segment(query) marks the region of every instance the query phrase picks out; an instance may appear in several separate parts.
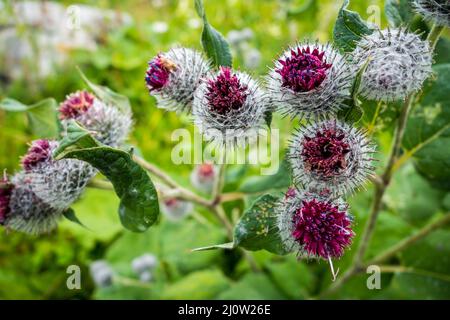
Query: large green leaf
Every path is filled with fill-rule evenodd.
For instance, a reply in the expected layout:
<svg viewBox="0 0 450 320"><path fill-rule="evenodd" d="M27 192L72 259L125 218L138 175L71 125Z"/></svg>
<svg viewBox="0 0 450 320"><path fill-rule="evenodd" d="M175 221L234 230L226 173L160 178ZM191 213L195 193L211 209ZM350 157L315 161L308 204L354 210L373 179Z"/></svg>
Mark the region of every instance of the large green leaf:
<svg viewBox="0 0 450 320"><path fill-rule="evenodd" d="M252 251L265 249L270 252L278 254L285 254L287 253L284 248L278 232L275 208L278 202L278 198L272 195L266 194L257 199L250 208L247 209L235 227L234 232L234 242L236 246L239 246Z"/></svg>
<svg viewBox="0 0 450 320"><path fill-rule="evenodd" d="M333 36L334 42L338 47L340 49L345 52L350 52L354 50L356 46L356 42L360 40L362 36L370 34L373 32L366 23L360 16L358 13L348 10L349 0L345 0L339 12L333 31Z"/></svg>
<svg viewBox="0 0 450 320"><path fill-rule="evenodd" d="M272 175L256 176L251 176L244 180L239 188L239 190L245 193L261 193L266 192L272 190L277 190L286 188L290 186L292 181L291 172L289 163L287 159L283 159L280 164L277 173Z"/></svg>
<svg viewBox="0 0 450 320"><path fill-rule="evenodd" d="M441 64L434 67L436 78L428 81L424 87L424 94L410 117L408 123L403 141L403 146L405 150L405 157L413 156L416 169L434 185L446 189L450 189L450 110L448 107L450 104L450 71L450 64Z"/></svg>
<svg viewBox="0 0 450 320"><path fill-rule="evenodd" d="M192 273L166 288L162 294L162 298L167 300L188 299L200 300L205 299L212 299L229 287L229 280L218 270L205 270Z"/></svg>
<svg viewBox="0 0 450 320"><path fill-rule="evenodd" d="M203 48L207 55L212 61L215 66L232 66L232 57L229 45L223 35L210 25L207 19L203 4L203 0L195 0L195 4L196 10L198 14L203 21L203 29L201 39L202 44Z"/></svg>
<svg viewBox="0 0 450 320"><path fill-rule="evenodd" d="M413 12L410 0L386 0L385 3L384 9L386 17L390 25L394 27L398 27L410 23L414 16L414 12Z"/></svg>
<svg viewBox="0 0 450 320"><path fill-rule="evenodd" d="M59 133L59 123L57 117L57 104L54 98L48 98L31 105L26 105L13 99L5 98L0 103L0 109L12 112L25 112L32 132L37 136L41 138L56 138Z"/></svg>
<svg viewBox="0 0 450 320"><path fill-rule="evenodd" d="M82 128L74 122L68 124L68 133L62 140L59 147L54 152L55 159L70 158L78 159L89 163L96 168L107 178L112 182L115 191L120 199L119 214L122 224L128 229L135 232L143 232L152 225L156 221L159 214L159 209L158 198L156 190L146 171L133 161L131 155L127 152L102 145L89 135L89 132Z"/></svg>

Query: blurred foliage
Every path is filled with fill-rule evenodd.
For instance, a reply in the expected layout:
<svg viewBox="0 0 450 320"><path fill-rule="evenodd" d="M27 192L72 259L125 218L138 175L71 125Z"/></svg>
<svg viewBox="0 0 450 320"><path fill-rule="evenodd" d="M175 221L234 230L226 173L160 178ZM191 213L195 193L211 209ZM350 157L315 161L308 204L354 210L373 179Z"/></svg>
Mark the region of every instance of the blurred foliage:
<svg viewBox="0 0 450 320"><path fill-rule="evenodd" d="M159 299L203 298L234 299L302 299L316 295L332 282L326 262L298 261L291 255L282 257L263 251L253 253L255 260L264 270L258 274L253 274L239 251L208 251L192 253L190 249L211 244L226 242L226 236L216 222L203 217L202 208L196 208L194 215L178 223L161 219L156 227L143 234L133 234L120 227L117 214L118 200L112 192L90 189L74 207L78 217L89 230L65 220L56 232L38 238L0 230L0 299L92 298ZM130 143L147 159L168 171L175 179L187 186L191 165L172 165L171 151L176 142L171 141L171 131L182 126L194 130L189 118L159 110L145 88L144 75L149 58L177 44L201 49L200 39L202 22L195 11L193 0L80 1L95 6L129 12L135 20L133 24L99 39L101 46L94 52L79 50L70 52L70 60L43 81L32 81L29 77L1 85L0 98L8 97L29 105L51 96L60 102L67 94L85 86L74 66L79 66L91 80L129 97L134 114L135 128ZM324 41L332 39L333 26L342 2L333 0L232 0L222 1L204 0L209 22L225 36L230 31L250 27L255 35L250 44L261 52L261 63L252 73L263 77L274 58L286 47L298 39L309 38ZM365 274L354 278L342 287L332 298L449 298L450 228L435 232L390 261L410 269L382 275L382 290L367 290ZM368 255L372 257L416 230L438 215L450 209L450 193L434 188L408 164L400 169L388 191ZM18 169L19 159L34 136L23 114L0 112L0 167L12 172ZM379 168L383 164L390 145L391 136L389 130L398 110L396 105L389 106L364 103L363 125L377 129ZM230 191L255 189L276 183L271 177L258 180L256 167L247 165L244 170L232 168L228 172L226 189ZM120 276L114 286L96 289L88 273L90 262L104 258ZM141 284L131 269L131 260L146 252L154 253L160 259L151 284ZM372 192L372 187L350 199L351 212L356 218L354 249L368 214ZM351 2L349 9L358 11L364 20L376 12L383 13L383 0ZM74 264L82 267L82 290L66 289L66 267ZM280 137L284 148L296 123L275 115L271 127L280 128ZM438 46L437 63L449 63L448 41L442 40ZM351 250L336 264L343 271L349 266L355 250ZM243 54L232 47L235 68L245 68ZM243 207L239 201L226 209L229 213L233 207ZM381 24L388 25L382 14ZM165 23L168 28L157 28Z"/></svg>

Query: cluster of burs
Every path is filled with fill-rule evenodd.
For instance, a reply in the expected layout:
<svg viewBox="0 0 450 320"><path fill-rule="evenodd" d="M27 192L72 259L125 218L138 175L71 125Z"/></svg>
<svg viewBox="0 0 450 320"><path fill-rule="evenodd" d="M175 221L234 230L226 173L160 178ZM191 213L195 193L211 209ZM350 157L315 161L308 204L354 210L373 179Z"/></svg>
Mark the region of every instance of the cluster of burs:
<svg viewBox="0 0 450 320"><path fill-rule="evenodd" d="M337 119L337 113L346 108L356 76L362 71L357 95L365 99L386 102L401 101L421 89L424 82L432 73L432 50L428 42L406 28L382 29L374 28L370 34L363 36L352 53L343 54L332 44L306 41L294 44L276 58L264 81L258 81L248 74L225 66L215 69L210 61L199 52L190 48L176 47L166 52L161 52L149 61L145 79L150 94L156 98L158 107L170 111L190 114L194 123L207 141L223 148L243 146L257 137L259 130L265 126L267 113L278 112L287 117L300 119L300 128L293 134L287 155L291 165L294 183L277 206L278 229L286 250L307 256L326 259L339 258L351 243L353 237L352 222L344 197L355 192L374 174L374 147L364 130ZM444 1L415 1L415 10L436 23L448 25L449 5Z"/></svg>

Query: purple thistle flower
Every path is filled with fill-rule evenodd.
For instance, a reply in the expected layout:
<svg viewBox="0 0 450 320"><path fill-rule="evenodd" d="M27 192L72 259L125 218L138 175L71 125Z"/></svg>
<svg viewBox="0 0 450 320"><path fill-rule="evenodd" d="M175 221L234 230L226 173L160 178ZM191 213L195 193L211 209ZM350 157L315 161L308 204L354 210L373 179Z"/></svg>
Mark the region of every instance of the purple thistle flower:
<svg viewBox="0 0 450 320"><path fill-rule="evenodd" d="M279 63L281 64L281 68L274 70L282 76L282 86L287 87L296 92L307 92L316 88L322 83L326 76L328 70L333 65L325 62L324 59L324 51L320 52L316 47L311 51L310 46L298 47L296 49L291 49L291 56L289 57L279 59Z"/></svg>
<svg viewBox="0 0 450 320"><path fill-rule="evenodd" d="M31 145L26 154L22 159L22 165L25 171L30 171L41 163L49 161L52 157L51 152L52 154L52 147L49 140L43 139L32 141Z"/></svg>
<svg viewBox="0 0 450 320"><path fill-rule="evenodd" d="M297 208L292 219L293 227L292 236L308 255L315 256L319 256L325 259L341 257L345 249L351 245L351 240L354 235L351 226L351 221L345 211L341 211L338 207L327 201L320 201L314 199L302 201L301 206Z"/></svg>
<svg viewBox="0 0 450 320"><path fill-rule="evenodd" d="M159 90L165 86L169 80L170 74L177 69L176 64L172 61L166 58L163 55L159 54L148 63L148 68L146 72L145 80L147 85L148 90L151 92L155 90Z"/></svg>
<svg viewBox="0 0 450 320"><path fill-rule="evenodd" d="M78 91L67 96L66 100L60 105L59 111L61 119L73 119L85 113L93 104L95 97L87 91Z"/></svg>
<svg viewBox="0 0 450 320"><path fill-rule="evenodd" d="M171 111L183 112L184 111L190 111L194 97L194 93L204 78L206 78L210 71L210 64L200 52L187 48L173 48L166 52L159 54L151 60L149 62L145 77L146 86L150 94L156 98L157 102L157 107Z"/></svg>
<svg viewBox="0 0 450 320"><path fill-rule="evenodd" d="M330 195L338 196L351 192L363 185L374 172L373 159L375 147L366 136L365 132L340 121L328 120L311 124L298 130L290 144L289 156L295 183L307 189L319 192L325 191Z"/></svg>
<svg viewBox="0 0 450 320"><path fill-rule="evenodd" d="M9 180L7 175L5 173L4 178L0 179L0 225L2 225L5 221L10 211L9 204L13 187L13 185Z"/></svg>
<svg viewBox="0 0 450 320"><path fill-rule="evenodd" d="M344 139L346 136L343 131L336 127L327 127L316 132L313 137L306 136L302 143L301 158L302 156L305 163L305 167L309 170L314 171L326 177L330 177L342 170L346 168L346 154L350 152L350 146Z"/></svg>
<svg viewBox="0 0 450 320"><path fill-rule="evenodd" d="M232 73L231 69L227 67L221 67L220 72L216 78L208 80L206 98L208 102L208 105L212 113L223 115L227 114L232 110L239 110L243 105L248 95L247 91L248 87L242 84L236 75Z"/></svg>
<svg viewBox="0 0 450 320"><path fill-rule="evenodd" d="M330 44L324 44L308 42L303 42L287 49L275 60L274 65L267 77L267 91L270 97L272 109L281 111L281 113L292 118L297 117L318 120L334 117L336 113L344 107L344 102L349 96L354 77L354 73L351 66L344 57Z"/></svg>

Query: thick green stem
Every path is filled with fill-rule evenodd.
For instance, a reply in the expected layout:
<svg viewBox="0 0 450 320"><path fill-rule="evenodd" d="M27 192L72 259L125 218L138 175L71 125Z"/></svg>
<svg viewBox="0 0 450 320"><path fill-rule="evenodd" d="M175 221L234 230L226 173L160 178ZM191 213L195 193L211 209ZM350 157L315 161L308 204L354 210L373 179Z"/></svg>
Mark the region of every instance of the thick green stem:
<svg viewBox="0 0 450 320"><path fill-rule="evenodd" d="M375 184L375 188L374 197L370 213L357 250L352 267L337 281L327 290L323 294L327 294L335 291L347 281L355 274L359 273L363 268L363 262L366 251L376 226L376 222L379 215L382 204L383 197L392 177L394 166L399 156L402 142L408 119L410 111L417 94L411 93L406 99L401 110L394 135L390 154L385 168L380 178L380 183ZM434 25L427 38L429 42L431 50L433 51L443 30L443 27Z"/></svg>

